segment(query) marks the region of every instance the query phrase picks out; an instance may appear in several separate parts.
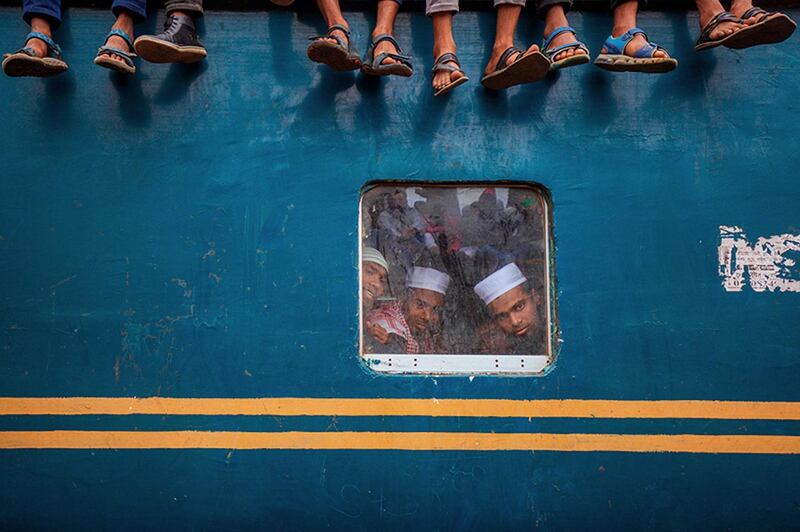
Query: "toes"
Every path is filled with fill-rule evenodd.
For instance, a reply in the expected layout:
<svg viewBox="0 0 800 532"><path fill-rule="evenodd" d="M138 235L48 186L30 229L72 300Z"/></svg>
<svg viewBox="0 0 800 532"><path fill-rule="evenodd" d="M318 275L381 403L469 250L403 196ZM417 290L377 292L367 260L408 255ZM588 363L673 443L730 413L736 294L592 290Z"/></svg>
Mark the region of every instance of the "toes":
<svg viewBox="0 0 800 532"><path fill-rule="evenodd" d="M653 57L658 58L665 58L669 57L668 54L661 50L656 50L658 51L654 52Z"/></svg>

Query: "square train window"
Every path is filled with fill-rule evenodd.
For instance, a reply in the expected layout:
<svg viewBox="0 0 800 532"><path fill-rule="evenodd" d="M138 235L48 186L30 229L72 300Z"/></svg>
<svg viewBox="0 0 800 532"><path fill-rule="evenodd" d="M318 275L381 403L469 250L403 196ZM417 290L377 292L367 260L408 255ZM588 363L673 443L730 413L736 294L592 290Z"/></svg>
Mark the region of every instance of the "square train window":
<svg viewBox="0 0 800 532"><path fill-rule="evenodd" d="M557 332L551 250L551 218L549 194L542 186L497 184L455 185L407 183L386 183L364 187L360 203L360 343L363 362L375 372L402 374L542 374L554 360Z"/></svg>

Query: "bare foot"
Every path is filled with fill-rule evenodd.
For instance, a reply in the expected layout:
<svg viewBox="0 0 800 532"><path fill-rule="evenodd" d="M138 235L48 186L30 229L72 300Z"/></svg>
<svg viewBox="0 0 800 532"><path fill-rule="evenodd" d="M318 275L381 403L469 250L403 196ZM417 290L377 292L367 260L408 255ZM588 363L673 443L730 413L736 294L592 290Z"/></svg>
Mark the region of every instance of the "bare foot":
<svg viewBox="0 0 800 532"><path fill-rule="evenodd" d="M320 38L320 40L334 44L339 45L340 43L333 37L334 35L340 39L344 42L346 47L349 45L349 39L348 34L343 31L339 29L334 29L328 33L324 36ZM349 32L349 24L345 21L336 23L345 27Z"/></svg>
<svg viewBox="0 0 800 532"><path fill-rule="evenodd" d="M495 45L484 72L484 76L493 73L496 69L501 56L510 45ZM539 45L533 44L524 53L520 52L512 53L506 61L506 65L510 65L521 57L521 55L525 55L539 51Z"/></svg>
<svg viewBox="0 0 800 532"><path fill-rule="evenodd" d="M133 51L127 42L120 36L113 35L107 39L106 44L107 46L119 49L128 52L133 52ZM116 23L112 27L112 29L120 29L128 34L132 38L134 38L133 31L133 22L127 23L118 19ZM119 63L127 66L127 64L121 56L112 53L107 55L113 60Z"/></svg>
<svg viewBox="0 0 800 532"><path fill-rule="evenodd" d="M458 71L450 72L442 70L439 70L434 73L432 83L433 89L437 91L464 76L464 72ZM434 55L436 59L446 53L456 54L456 50L454 46L452 47L444 47L441 49L434 49ZM458 64L453 61L447 61L443 64L448 64L455 67L460 68Z"/></svg>
<svg viewBox="0 0 800 532"><path fill-rule="evenodd" d="M577 40L576 35L571 32L563 32L552 40L548 48L548 50L556 48L559 46L574 42ZM559 53L553 57L553 61L559 61L575 55L584 55L587 53L582 49L577 47L567 49ZM549 34L548 28L545 28L545 35Z"/></svg>
<svg viewBox="0 0 800 532"><path fill-rule="evenodd" d="M373 57L376 57L382 53L388 53L399 54L400 52L390 40L384 40L375 46L374 50ZM387 57L382 60L380 64L385 65L395 64L399 62L393 58ZM392 34L387 32L382 32L378 33L374 33L372 36L373 40L377 35L384 33Z"/></svg>
<svg viewBox="0 0 800 532"><path fill-rule="evenodd" d="M709 35L710 40L719 40L732 34L741 29L743 25L739 23L730 21L726 21L719 24ZM720 13L715 13L707 18L700 18L700 25L701 29L705 28L708 23Z"/></svg>
<svg viewBox="0 0 800 532"><path fill-rule="evenodd" d="M48 56L48 45L43 41L37 38L32 38L26 42L25 47L32 49L37 57L42 58ZM52 37L49 34L48 37Z"/></svg>
<svg viewBox="0 0 800 532"><path fill-rule="evenodd" d="M739 0L734 0L731 5L730 12L736 16L741 18L744 13L749 9L753 7L752 1L748 0L741 1ZM745 26L750 26L764 20L768 15L765 13L760 15L752 16L741 23Z"/></svg>

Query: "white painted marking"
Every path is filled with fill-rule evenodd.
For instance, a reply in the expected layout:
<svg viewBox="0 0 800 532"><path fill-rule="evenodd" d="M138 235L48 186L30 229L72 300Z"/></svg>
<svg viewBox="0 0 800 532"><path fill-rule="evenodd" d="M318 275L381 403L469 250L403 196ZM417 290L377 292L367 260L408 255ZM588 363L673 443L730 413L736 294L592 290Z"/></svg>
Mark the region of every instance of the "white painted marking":
<svg viewBox="0 0 800 532"><path fill-rule="evenodd" d="M742 228L738 226L720 226L720 243L718 248L719 266L719 273L723 278L722 284L726 291L741 292L747 284L756 292L773 291L800 292L800 235L786 234L758 238L755 244L751 246Z"/></svg>
<svg viewBox="0 0 800 532"><path fill-rule="evenodd" d="M541 373L549 364L549 356L538 355L534 356L465 354L365 354L364 358L368 366L377 372L400 374L409 373L443 375L507 374L531 375Z"/></svg>

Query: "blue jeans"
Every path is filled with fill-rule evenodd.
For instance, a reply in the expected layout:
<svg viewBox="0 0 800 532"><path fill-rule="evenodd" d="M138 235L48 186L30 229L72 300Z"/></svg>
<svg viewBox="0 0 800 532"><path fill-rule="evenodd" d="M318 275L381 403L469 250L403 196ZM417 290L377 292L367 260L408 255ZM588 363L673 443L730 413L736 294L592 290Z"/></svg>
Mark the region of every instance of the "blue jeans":
<svg viewBox="0 0 800 532"><path fill-rule="evenodd" d="M32 17L37 16L48 19L54 27L59 27L61 20L61 0L23 0L23 18L29 25ZM146 15L146 0L114 0L112 6L112 11L115 15L119 15L122 10L126 10L132 14L137 21L143 20Z"/></svg>

